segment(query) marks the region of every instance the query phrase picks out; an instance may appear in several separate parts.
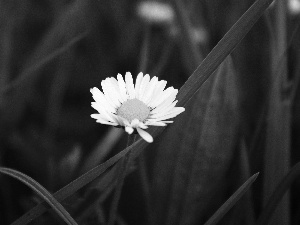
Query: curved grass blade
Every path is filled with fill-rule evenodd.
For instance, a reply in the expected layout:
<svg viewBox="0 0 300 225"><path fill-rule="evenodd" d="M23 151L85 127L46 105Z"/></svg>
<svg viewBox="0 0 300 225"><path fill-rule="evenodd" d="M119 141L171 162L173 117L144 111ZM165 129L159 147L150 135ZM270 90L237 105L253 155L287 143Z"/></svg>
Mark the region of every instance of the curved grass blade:
<svg viewBox="0 0 300 225"><path fill-rule="evenodd" d="M75 180L67 185L63 188L53 194L54 198L58 201L62 201L69 196L70 196L87 184L94 180L95 179L103 173L109 168L117 162L123 157L138 144L136 143L132 145L119 153L105 162L92 169ZM48 208L45 202L39 204L26 213L21 217L19 219L12 223L12 225L23 225L27 224L48 210ZM141 143L141 141L137 142L140 143Z"/></svg>
<svg viewBox="0 0 300 225"><path fill-rule="evenodd" d="M206 58L195 71L179 91L178 98L178 106L182 106L186 104L188 100L192 97L206 80L220 64L234 49L264 12L272 1L273 0L257 0L243 15L225 35ZM132 155L133 158L138 156L143 149L149 144L141 139L139 140L129 147L128 147L121 152L104 163L92 169L54 194L55 198L60 201L75 193L78 190L90 182L95 179L130 151L133 150ZM24 225L45 212L47 208L43 202L25 214L12 224L15 225ZM153 128L148 131L154 138L166 128Z"/></svg>
<svg viewBox="0 0 300 225"><path fill-rule="evenodd" d="M223 217L236 203L245 193L256 179L259 174L260 173L256 173L245 182L229 199L218 209L215 213L204 225L214 225L218 223Z"/></svg>
<svg viewBox="0 0 300 225"><path fill-rule="evenodd" d="M55 211L67 224L72 225L77 225L76 221L75 221L60 203L42 186L37 182L30 177L18 171L12 169L1 167L0 168L0 172L15 178L16 179L17 179L29 187L33 190L51 206Z"/></svg>

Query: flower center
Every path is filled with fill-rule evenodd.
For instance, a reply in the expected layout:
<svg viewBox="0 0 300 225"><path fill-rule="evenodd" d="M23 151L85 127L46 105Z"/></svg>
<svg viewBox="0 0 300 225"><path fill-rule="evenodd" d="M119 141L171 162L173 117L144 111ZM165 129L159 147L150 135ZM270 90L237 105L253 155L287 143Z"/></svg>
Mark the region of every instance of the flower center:
<svg viewBox="0 0 300 225"><path fill-rule="evenodd" d="M128 121L130 124L132 120L137 119L142 122L148 117L150 113L150 109L148 108L146 104L141 101L137 99L129 99L121 105L117 111L117 115L122 117L128 120Z"/></svg>

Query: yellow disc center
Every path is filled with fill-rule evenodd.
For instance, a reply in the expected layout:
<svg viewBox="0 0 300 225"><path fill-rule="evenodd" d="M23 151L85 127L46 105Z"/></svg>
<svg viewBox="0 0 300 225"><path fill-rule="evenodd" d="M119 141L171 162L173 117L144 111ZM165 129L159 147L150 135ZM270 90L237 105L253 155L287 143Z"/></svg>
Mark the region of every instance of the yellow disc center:
<svg viewBox="0 0 300 225"><path fill-rule="evenodd" d="M117 111L117 115L122 117L128 120L128 121L130 124L132 120L137 119L142 122L149 116L150 110L145 103L137 99L129 99L121 105Z"/></svg>

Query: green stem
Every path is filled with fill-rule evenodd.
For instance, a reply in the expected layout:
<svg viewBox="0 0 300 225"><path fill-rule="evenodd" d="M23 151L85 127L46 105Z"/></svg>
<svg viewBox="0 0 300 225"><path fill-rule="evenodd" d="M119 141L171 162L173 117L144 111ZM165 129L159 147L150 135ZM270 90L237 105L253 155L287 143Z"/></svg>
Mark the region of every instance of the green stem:
<svg viewBox="0 0 300 225"><path fill-rule="evenodd" d="M121 193L126 175L129 167L131 151L129 153L124 156L118 164L118 178L115 192L113 201L111 206L109 218L108 225L114 225L116 220L117 215L117 211L121 194ZM128 135L127 147L131 145L135 142L135 134L131 135Z"/></svg>

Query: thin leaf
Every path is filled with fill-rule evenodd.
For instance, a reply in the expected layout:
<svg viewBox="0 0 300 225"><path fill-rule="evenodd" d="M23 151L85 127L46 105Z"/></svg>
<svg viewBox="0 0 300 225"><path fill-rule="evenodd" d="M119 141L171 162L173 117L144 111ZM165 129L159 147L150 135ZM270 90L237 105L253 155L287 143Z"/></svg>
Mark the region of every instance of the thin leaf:
<svg viewBox="0 0 300 225"><path fill-rule="evenodd" d="M220 220L236 203L246 192L250 187L252 184L256 179L259 174L260 173L256 173L245 182L229 199L218 209L215 213L204 225L213 225L217 224Z"/></svg>
<svg viewBox="0 0 300 225"><path fill-rule="evenodd" d="M254 225L255 223L255 215L253 201L253 196L252 192L255 190L248 190L240 200L235 205L225 218L223 218L222 223L227 224L233 224ZM250 163L248 154L249 150L247 149L246 144L244 138L241 138L236 156L229 172L230 176L230 183L233 183L233 188L237 189L247 178L251 176Z"/></svg>
<svg viewBox="0 0 300 225"><path fill-rule="evenodd" d="M260 216L258 220L257 225L267 225L269 220L271 219L271 217L275 210L278 206L278 204L286 192L297 178L300 176L300 162L298 162L289 172L275 189L275 190L272 194L266 206Z"/></svg>
<svg viewBox="0 0 300 225"><path fill-rule="evenodd" d="M268 107L266 134L266 143L264 160L263 199L263 204L265 205L274 189L288 172L290 168L291 132L291 114L292 106L291 102L286 101L285 93L287 93L288 82L287 61L287 55L284 54L287 48L287 44L286 35L287 31L286 20L286 1L276 1L274 5L275 14L274 23L275 28L274 39L271 46L272 47L271 56L272 68L270 80L271 84L267 103ZM277 213L274 214L272 221L274 225L290 224L290 198L288 191L280 203L277 209Z"/></svg>
<svg viewBox="0 0 300 225"><path fill-rule="evenodd" d="M0 172L15 178L17 179L29 187L33 190L50 205L65 222L70 225L77 225L76 221L75 221L65 209L48 191L41 185L30 177L18 171L12 169L1 167L0 168Z"/></svg>
<svg viewBox="0 0 300 225"><path fill-rule="evenodd" d="M224 36L208 55L190 77L186 83L182 87L178 95L178 105L184 105L196 92L212 73L233 50L249 31L255 23L260 17L270 4L273 0L257 0L242 16L232 27Z"/></svg>

